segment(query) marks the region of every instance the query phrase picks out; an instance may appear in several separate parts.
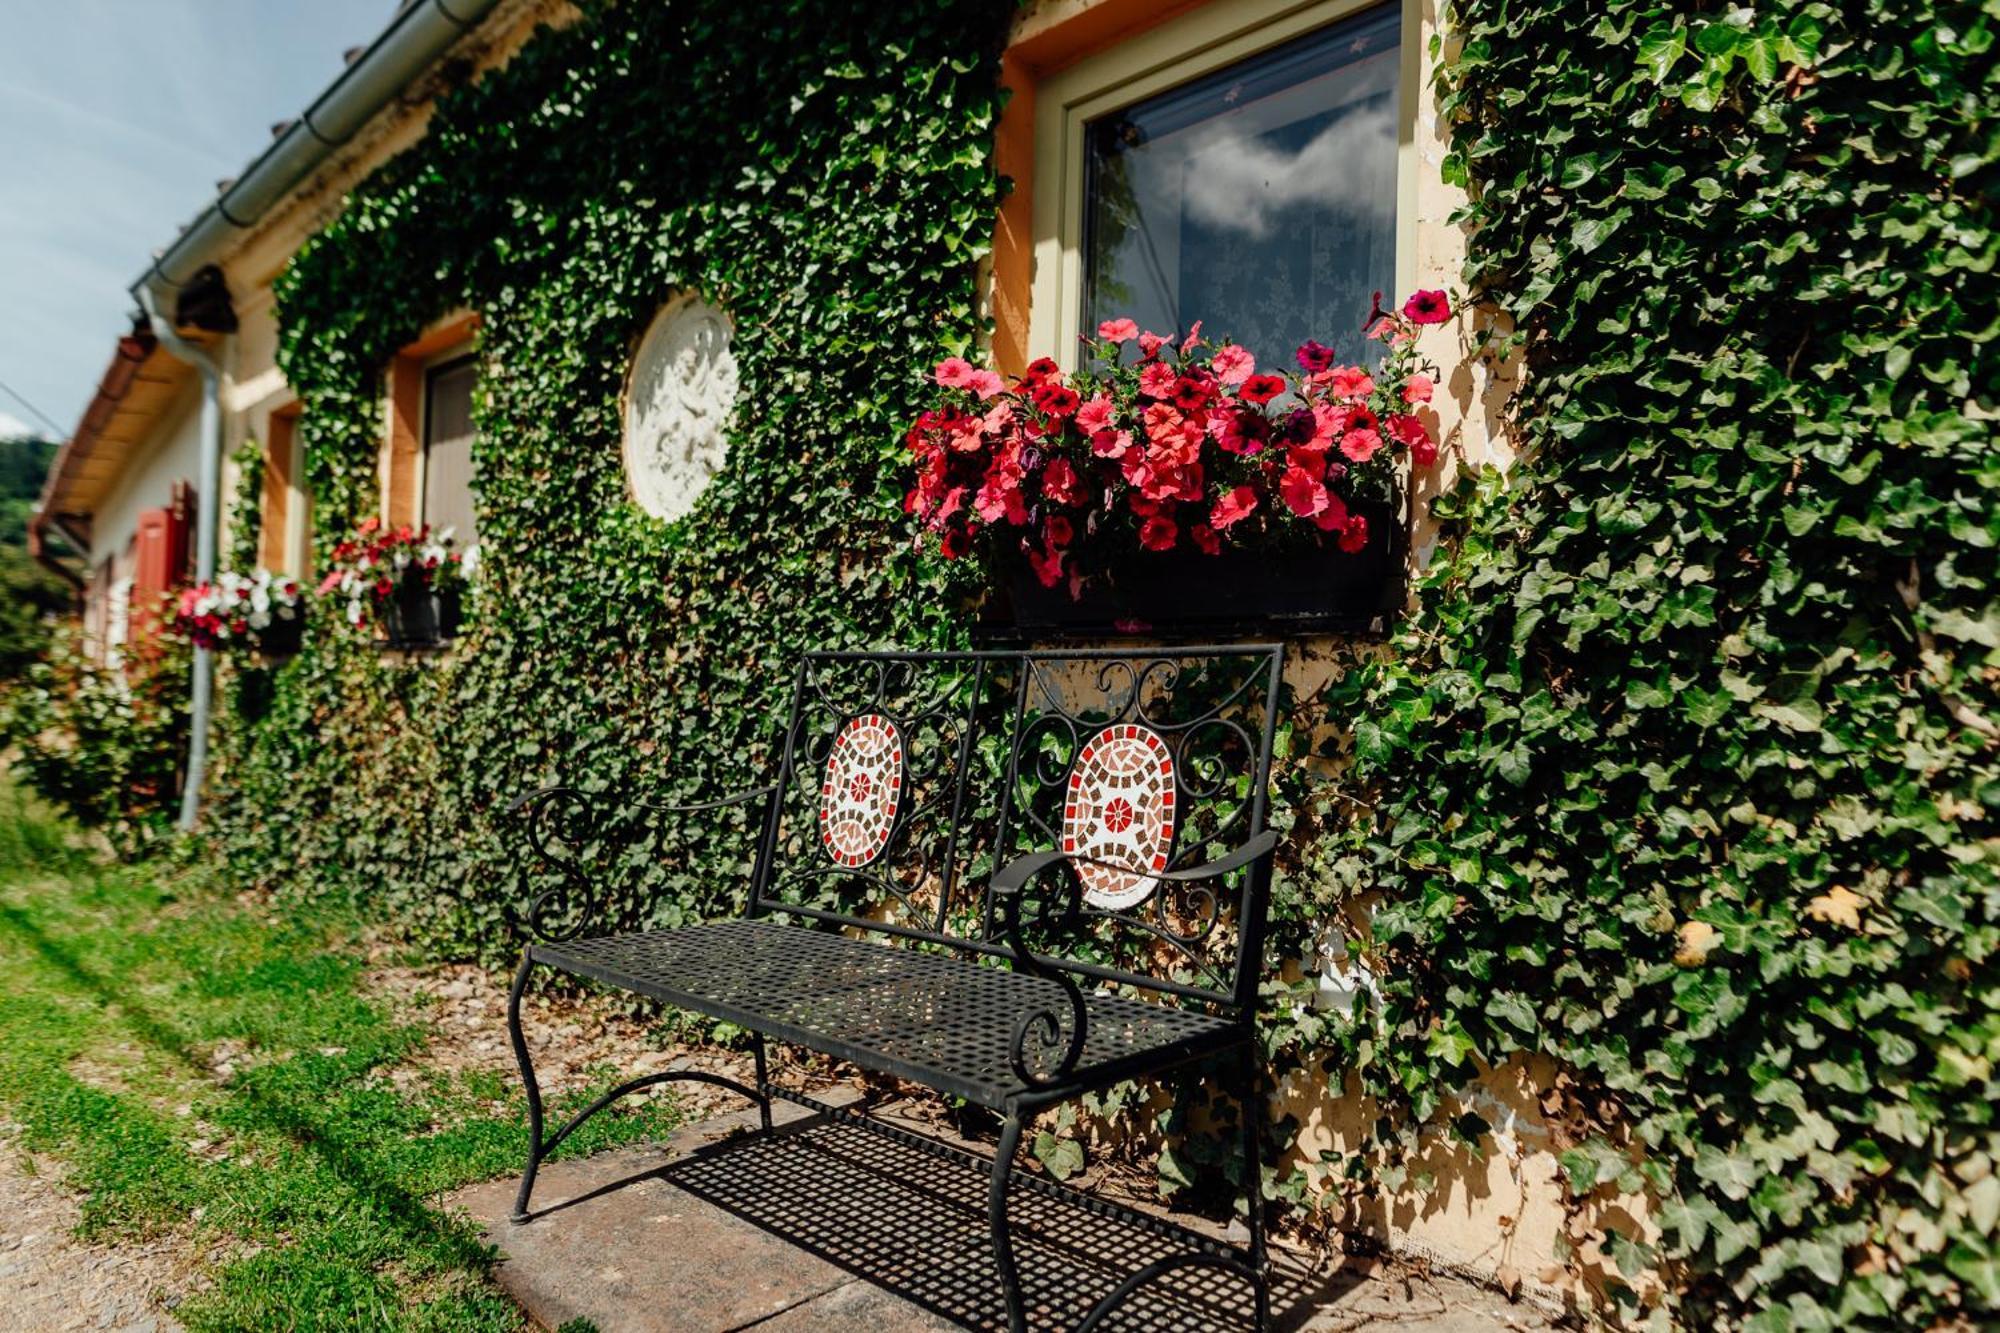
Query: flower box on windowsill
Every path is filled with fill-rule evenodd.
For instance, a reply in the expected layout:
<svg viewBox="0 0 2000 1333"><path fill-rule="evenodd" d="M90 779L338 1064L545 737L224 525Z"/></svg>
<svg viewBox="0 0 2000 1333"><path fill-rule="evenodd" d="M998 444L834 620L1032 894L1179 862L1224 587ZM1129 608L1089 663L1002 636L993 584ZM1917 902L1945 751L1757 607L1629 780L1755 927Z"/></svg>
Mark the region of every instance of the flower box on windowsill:
<svg viewBox="0 0 2000 1333"><path fill-rule="evenodd" d="M1268 552L1229 546L1213 557L1187 546L1162 554L1135 552L1114 583L1095 583L1074 600L1066 586L1045 588L1025 566L1008 570L1005 582L1007 606L990 605L981 637L1052 635L1096 637L1123 634L1168 637L1207 636L1239 631L1278 634L1350 632L1368 629L1401 609L1405 599L1406 524L1396 505L1357 502L1354 509L1368 518L1370 538L1358 552L1343 552L1331 544Z"/></svg>
<svg viewBox="0 0 2000 1333"><path fill-rule="evenodd" d="M406 570L393 595L380 604L385 637L379 642L382 649L405 652L440 649L447 646L457 635L461 621L461 590L455 586L436 587L415 568Z"/></svg>
<svg viewBox="0 0 2000 1333"><path fill-rule="evenodd" d="M304 612L300 609L289 616L273 617L270 624L255 634L254 644L256 657L263 663L273 663L287 659L297 654L302 647Z"/></svg>

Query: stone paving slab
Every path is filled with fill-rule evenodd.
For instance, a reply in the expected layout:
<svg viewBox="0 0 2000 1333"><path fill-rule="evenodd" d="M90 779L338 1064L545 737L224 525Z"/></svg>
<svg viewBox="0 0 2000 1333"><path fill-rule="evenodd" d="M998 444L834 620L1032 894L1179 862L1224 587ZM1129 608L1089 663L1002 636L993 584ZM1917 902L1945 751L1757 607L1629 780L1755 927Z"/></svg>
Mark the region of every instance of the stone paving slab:
<svg viewBox="0 0 2000 1333"><path fill-rule="evenodd" d="M685 1128L658 1147L626 1149L542 1168L530 1221L509 1223L515 1181L490 1181L450 1197L482 1223L504 1257L496 1278L547 1329L584 1317L605 1333L718 1333L755 1326L776 1333L895 1333L1004 1328L1004 1313L986 1232L986 1172L781 1104L775 1135L757 1135L754 1109ZM1389 1281L1364 1260L1317 1272L1302 1256L1280 1253L1273 1301L1279 1328L1325 1333L1392 1328L1417 1333L1462 1333L1550 1327L1532 1311L1463 1283ZM1009 1202L1015 1245L1033 1328L1069 1328L1128 1273L1185 1247L1137 1225L1017 1189ZM1146 1288L1105 1327L1198 1333L1250 1325L1251 1302L1241 1278L1211 1269L1185 1269Z"/></svg>

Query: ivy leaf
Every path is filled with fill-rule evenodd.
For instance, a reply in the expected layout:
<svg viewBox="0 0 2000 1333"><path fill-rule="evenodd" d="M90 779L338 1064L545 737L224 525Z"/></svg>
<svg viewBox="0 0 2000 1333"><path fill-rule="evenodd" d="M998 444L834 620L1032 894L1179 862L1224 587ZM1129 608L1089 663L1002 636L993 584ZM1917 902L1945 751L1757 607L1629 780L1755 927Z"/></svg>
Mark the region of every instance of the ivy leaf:
<svg viewBox="0 0 2000 1333"><path fill-rule="evenodd" d="M1685 28L1677 25L1652 27L1641 39L1638 50L1639 67L1654 84L1663 83L1674 64L1686 52L1687 37Z"/></svg>
<svg viewBox="0 0 2000 1333"><path fill-rule="evenodd" d="M1082 1145L1072 1137L1059 1138L1047 1131L1039 1131L1032 1145L1032 1154L1058 1181L1065 1181L1082 1169L1086 1162Z"/></svg>

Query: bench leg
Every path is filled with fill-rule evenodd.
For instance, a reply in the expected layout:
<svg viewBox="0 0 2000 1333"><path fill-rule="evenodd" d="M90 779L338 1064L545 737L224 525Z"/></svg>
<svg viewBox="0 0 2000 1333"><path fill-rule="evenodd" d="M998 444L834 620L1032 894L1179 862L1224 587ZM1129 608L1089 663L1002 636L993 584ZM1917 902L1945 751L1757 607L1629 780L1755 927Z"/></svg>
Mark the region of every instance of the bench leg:
<svg viewBox="0 0 2000 1333"><path fill-rule="evenodd" d="M529 1114L529 1152L510 1220L518 1223L526 1220L529 1201L544 1149L543 1132L543 1108L539 1087L521 1025L521 1004L532 970L532 956L525 950L510 992L508 1010L509 1035L524 1084Z"/></svg>
<svg viewBox="0 0 2000 1333"><path fill-rule="evenodd" d="M1261 1333L1271 1327L1270 1290L1270 1268L1265 1235L1265 1210L1261 1186L1261 1160L1260 1155L1262 1103L1257 1090L1257 1067L1252 1049L1246 1047L1241 1059L1240 1082L1237 1092L1241 1118L1243 1163L1250 1242L1249 1258L1256 1301L1256 1327Z"/></svg>
<svg viewBox="0 0 2000 1333"><path fill-rule="evenodd" d="M1006 1307L1008 1333L1025 1333L1027 1326L1024 1300L1020 1287L1018 1270L1013 1256L1007 1221L1007 1195L1011 1174L1023 1127L1020 1113L1016 1111L1005 1119L991 1171L988 1207L993 1250Z"/></svg>
<svg viewBox="0 0 2000 1333"><path fill-rule="evenodd" d="M769 1132L773 1127L771 1097L771 1086L769 1078L764 1037L761 1033L753 1033L753 1048L755 1064L755 1077L762 1130Z"/></svg>

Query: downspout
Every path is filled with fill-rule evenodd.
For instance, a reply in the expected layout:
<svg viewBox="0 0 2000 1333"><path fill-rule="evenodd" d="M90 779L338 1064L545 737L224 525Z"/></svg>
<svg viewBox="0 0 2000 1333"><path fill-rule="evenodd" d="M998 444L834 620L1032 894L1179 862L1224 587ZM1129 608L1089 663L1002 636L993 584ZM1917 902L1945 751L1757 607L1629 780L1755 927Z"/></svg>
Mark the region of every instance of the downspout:
<svg viewBox="0 0 2000 1333"><path fill-rule="evenodd" d="M196 581L214 581L217 547L223 421L220 402L221 374L215 359L207 350L181 337L170 322L159 315L150 286L141 284L134 290L157 339L172 355L197 369L202 379L198 474L196 485L197 520ZM205 772L214 677L214 654L211 648L196 647L191 684L190 737L179 825L184 832L196 827Z"/></svg>

